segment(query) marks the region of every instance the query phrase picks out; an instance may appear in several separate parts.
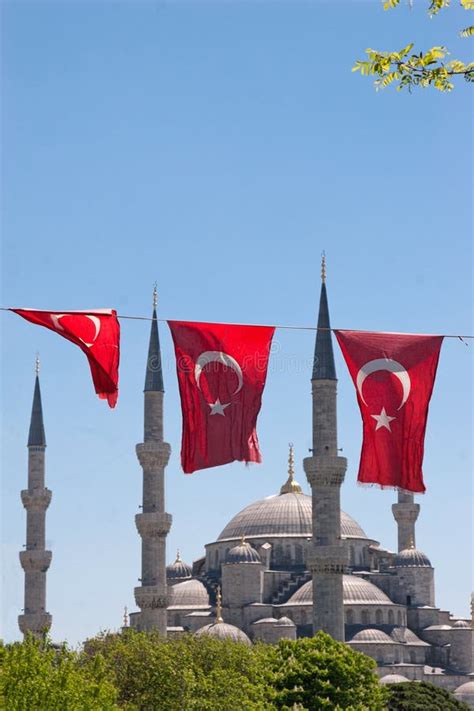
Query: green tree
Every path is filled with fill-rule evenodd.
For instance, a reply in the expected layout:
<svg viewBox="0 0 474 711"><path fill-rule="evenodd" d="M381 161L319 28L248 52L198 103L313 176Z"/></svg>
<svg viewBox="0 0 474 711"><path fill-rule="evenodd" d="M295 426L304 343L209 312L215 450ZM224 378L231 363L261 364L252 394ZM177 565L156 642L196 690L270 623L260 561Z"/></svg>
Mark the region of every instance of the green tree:
<svg viewBox="0 0 474 711"><path fill-rule="evenodd" d="M375 89L381 89L393 84L397 86L397 90L407 88L411 91L414 86L426 87L431 86L443 92L449 92L454 88L453 80L460 77L469 82L474 82L474 62L466 63L456 59L445 61L449 53L445 46L435 46L424 52L412 52L414 44L410 43L404 48L398 51L387 52L370 49L366 49L367 60L358 60L354 66L353 71L359 71L362 75L379 77L374 81ZM442 10L449 6L451 0L429 0L429 7L428 11L431 17L435 16ZM385 10L393 9L400 4L400 0L383 0L383 5ZM459 0L462 7L467 11L474 10L474 0ZM460 37L468 37L474 35L474 26L471 25L460 31Z"/></svg>
<svg viewBox="0 0 474 711"><path fill-rule="evenodd" d="M426 682L405 682L407 683L391 684L386 687L389 694L388 711L424 711L428 709L431 711L468 711L469 707L464 703L457 700L447 691Z"/></svg>
<svg viewBox="0 0 474 711"><path fill-rule="evenodd" d="M273 668L275 675L274 683L276 694L273 704L279 709L291 709L296 708L311 711L318 709L349 709L353 711L377 711L385 708L386 694L374 672L376 665L372 659L351 649L347 645L333 640L329 635L320 632L314 637L294 641L282 640L273 651Z"/></svg>
<svg viewBox="0 0 474 711"><path fill-rule="evenodd" d="M117 710L115 689L107 677L103 660L99 654L90 665L84 666L80 664L79 655L64 646L56 650L48 641L40 642L29 636L24 642L9 644L0 648L0 707L6 711L94 711L113 711Z"/></svg>
<svg viewBox="0 0 474 711"><path fill-rule="evenodd" d="M272 693L265 646L248 646L230 641L224 641L203 637L198 639L188 635L178 640L165 640L157 634L127 630L126 634L118 635L107 634L87 641L84 647L84 663L89 664L98 653L102 657L118 691L118 699L120 706L128 711L189 711L262 711L273 708L270 703Z"/></svg>

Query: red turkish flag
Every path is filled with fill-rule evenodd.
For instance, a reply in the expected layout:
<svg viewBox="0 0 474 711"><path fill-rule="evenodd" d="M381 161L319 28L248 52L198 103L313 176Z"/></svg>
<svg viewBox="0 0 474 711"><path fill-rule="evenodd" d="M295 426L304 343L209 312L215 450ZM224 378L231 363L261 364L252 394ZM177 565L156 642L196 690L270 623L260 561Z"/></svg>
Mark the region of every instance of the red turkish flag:
<svg viewBox="0 0 474 711"><path fill-rule="evenodd" d="M235 460L249 462L262 462L256 430L256 423L266 378L269 355L274 328L268 327L168 321L174 343L183 418L183 427L181 457L182 467L185 473L229 463Z"/></svg>
<svg viewBox="0 0 474 711"><path fill-rule="evenodd" d="M102 399L107 399L108 403L111 408L115 407L118 396L118 373L120 353L120 328L115 309L101 309L86 311L55 312L15 308L10 309L32 323L43 326L57 333L80 347L87 357L90 367L93 381L97 395Z"/></svg>
<svg viewBox="0 0 474 711"><path fill-rule="evenodd" d="M363 421L363 440L358 477L359 482L377 484L382 487L392 487L418 493L425 491L422 470L424 440L429 404L433 388L443 337L346 331L334 331L357 391L357 397Z"/></svg>

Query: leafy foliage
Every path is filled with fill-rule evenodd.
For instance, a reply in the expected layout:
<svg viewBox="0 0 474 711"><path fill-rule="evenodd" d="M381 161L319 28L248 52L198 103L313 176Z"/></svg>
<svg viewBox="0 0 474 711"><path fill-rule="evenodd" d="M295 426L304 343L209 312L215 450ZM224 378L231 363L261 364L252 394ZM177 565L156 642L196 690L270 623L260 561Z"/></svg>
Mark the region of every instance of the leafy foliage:
<svg viewBox="0 0 474 711"><path fill-rule="evenodd" d="M353 711L374 711L385 708L385 690L380 686L374 671L376 664L372 659L351 649L345 644L335 641L328 635L321 632L314 637L294 641L282 640L274 650L273 666L276 695L273 703L277 709L304 709L311 711L318 709L349 709Z"/></svg>
<svg viewBox="0 0 474 711"><path fill-rule="evenodd" d="M402 683L387 685L389 696L388 706L387 707L388 711L421 711L425 709L430 709L430 711L468 711L469 707L464 703L457 700L447 691L425 682L408 682Z"/></svg>
<svg viewBox="0 0 474 711"><path fill-rule="evenodd" d="M394 82L397 86L397 91L407 87L410 92L414 86L426 87L431 86L442 92L449 92L454 88L453 79L457 77L462 77L469 82L474 82L474 62L466 63L459 60L444 61L450 52L443 46L436 46L423 53L410 53L413 47L413 42L399 52L389 52L366 49L368 60L357 60L352 71L359 72L364 76L374 75L378 78L373 82L377 90L386 88ZM428 12L431 16L435 16L443 9L449 6L451 0L430 0ZM385 10L393 9L400 4L400 0L384 0L383 5ZM458 34L462 37L474 36L474 26L468 26ZM474 10L474 0L460 0L461 6L467 10Z"/></svg>
<svg viewBox="0 0 474 711"><path fill-rule="evenodd" d="M34 709L46 711L115 711L118 707L115 702L116 698L116 691L107 677L102 657L98 655L91 664L82 667L78 654L63 647L56 649L48 641L40 642L29 636L24 643L16 643L0 648L1 685L0 690L0 707L10 711L27 711Z"/></svg>

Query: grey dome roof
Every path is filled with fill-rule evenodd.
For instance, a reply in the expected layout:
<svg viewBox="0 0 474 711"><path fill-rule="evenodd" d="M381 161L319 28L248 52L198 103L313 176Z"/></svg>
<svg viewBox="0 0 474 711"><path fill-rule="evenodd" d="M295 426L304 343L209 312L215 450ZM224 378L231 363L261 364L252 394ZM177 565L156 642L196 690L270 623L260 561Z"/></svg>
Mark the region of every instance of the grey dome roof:
<svg viewBox="0 0 474 711"><path fill-rule="evenodd" d="M242 540L239 544L228 551L225 561L226 564L245 563L260 563L261 559L257 551L246 541Z"/></svg>
<svg viewBox="0 0 474 711"><path fill-rule="evenodd" d="M453 693L456 699L464 702L471 706L474 706L474 681L469 681L457 687Z"/></svg>
<svg viewBox="0 0 474 711"><path fill-rule="evenodd" d="M467 620L465 620L461 619L454 623L453 627L456 628L470 628L471 626Z"/></svg>
<svg viewBox="0 0 474 711"><path fill-rule="evenodd" d="M380 684L383 684L404 683L409 681L408 678L402 675L396 674L390 674L385 676L380 679Z"/></svg>
<svg viewBox="0 0 474 711"><path fill-rule="evenodd" d="M251 645L251 642L248 636L236 626L223 622L216 622L198 629L194 636L207 636L222 640L229 639L233 641L243 643L247 645Z"/></svg>
<svg viewBox="0 0 474 711"><path fill-rule="evenodd" d="M184 579L192 577L192 567L181 559L179 552L178 553L175 562L171 564L166 567L166 573L167 579L171 580L176 579Z"/></svg>
<svg viewBox="0 0 474 711"><path fill-rule="evenodd" d="M427 556L422 552L415 548L409 548L399 552L395 557L393 564L394 567L431 567L431 563Z"/></svg>
<svg viewBox="0 0 474 711"><path fill-rule="evenodd" d="M364 629L355 634L349 642L370 643L381 643L388 644L386 643L394 644L395 642L393 639L380 629Z"/></svg>
<svg viewBox="0 0 474 711"><path fill-rule="evenodd" d="M431 646L426 642L422 641L413 631L408 628L404 627L396 627L391 631L390 635L395 642L403 643L408 645L427 646Z"/></svg>
<svg viewBox="0 0 474 711"><path fill-rule="evenodd" d="M359 577L352 575L343 575L343 600L345 604L358 604L362 603L366 604L389 605L393 604L386 594L373 584ZM288 605L301 604L313 605L312 583L311 579L296 591L286 604Z"/></svg>
<svg viewBox="0 0 474 711"><path fill-rule="evenodd" d="M171 598L169 607L174 608L209 608L209 597L205 586L199 581L195 579L190 579L173 585L170 590L170 596Z"/></svg>
<svg viewBox="0 0 474 711"><path fill-rule="evenodd" d="M295 627L295 623L289 618L286 616L282 616L284 617L279 618L276 623L278 626Z"/></svg>
<svg viewBox="0 0 474 711"><path fill-rule="evenodd" d="M254 502L235 515L219 535L218 540L235 539L244 535L250 538L280 536L299 536L310 537L312 533L312 497L302 493L285 493L283 494L270 496L264 499ZM341 511L341 532L343 537L367 539L367 535L356 521L347 514Z"/></svg>

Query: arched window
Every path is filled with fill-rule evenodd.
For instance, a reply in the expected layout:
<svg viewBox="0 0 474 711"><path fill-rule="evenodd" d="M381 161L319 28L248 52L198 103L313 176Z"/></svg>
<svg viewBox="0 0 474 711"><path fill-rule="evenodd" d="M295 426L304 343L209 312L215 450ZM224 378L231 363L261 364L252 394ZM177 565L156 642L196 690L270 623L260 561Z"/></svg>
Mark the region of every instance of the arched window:
<svg viewBox="0 0 474 711"><path fill-rule="evenodd" d="M299 565L303 565L303 550L301 545L297 544L295 544L295 563Z"/></svg>
<svg viewBox="0 0 474 711"><path fill-rule="evenodd" d="M394 614L392 610L389 610L388 615L388 623L391 625L395 624L394 623Z"/></svg>
<svg viewBox="0 0 474 711"><path fill-rule="evenodd" d="M416 663L416 656L414 651L412 649L409 653L410 661L412 664Z"/></svg>
<svg viewBox="0 0 474 711"><path fill-rule="evenodd" d="M217 548L214 553L214 568L216 568L217 569L219 565L219 552Z"/></svg>
<svg viewBox="0 0 474 711"><path fill-rule="evenodd" d="M383 624L383 614L381 610L379 608L376 612L375 619L376 617L376 624L380 625Z"/></svg>
<svg viewBox="0 0 474 711"><path fill-rule="evenodd" d="M350 565L353 566L355 565L355 554L354 547L352 546L350 546Z"/></svg>
<svg viewBox="0 0 474 711"><path fill-rule="evenodd" d="M354 616L353 611L349 609L346 613L346 622L348 625L352 625L354 622Z"/></svg>
<svg viewBox="0 0 474 711"><path fill-rule="evenodd" d="M361 620L362 624L366 625L370 623L370 618L369 611L367 610L362 610L361 615Z"/></svg>
<svg viewBox="0 0 474 711"><path fill-rule="evenodd" d="M398 610L397 615L397 621L399 626L402 626L402 614L400 610Z"/></svg>

